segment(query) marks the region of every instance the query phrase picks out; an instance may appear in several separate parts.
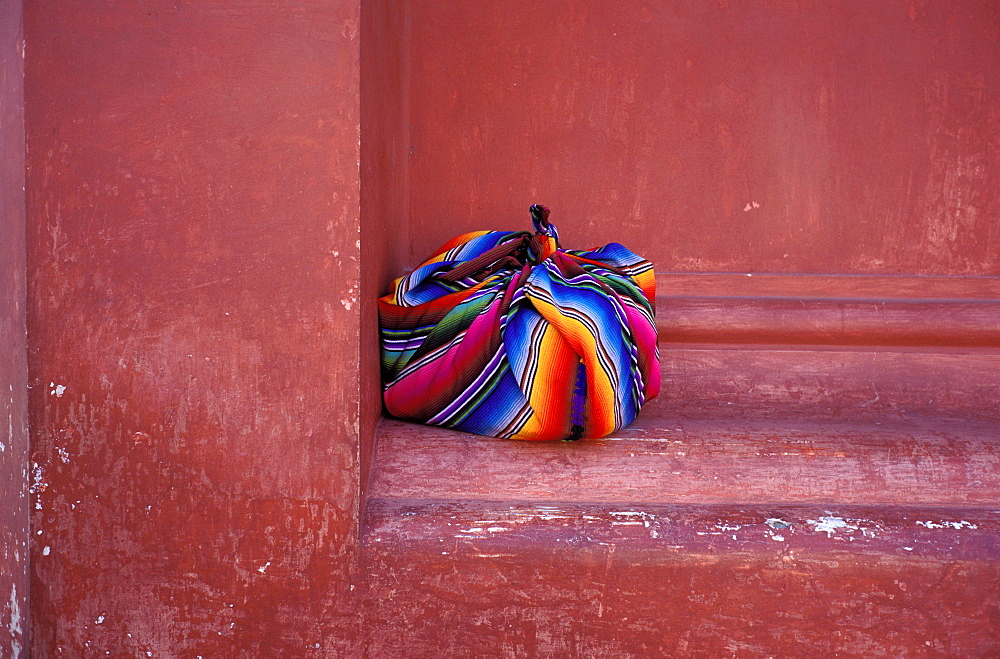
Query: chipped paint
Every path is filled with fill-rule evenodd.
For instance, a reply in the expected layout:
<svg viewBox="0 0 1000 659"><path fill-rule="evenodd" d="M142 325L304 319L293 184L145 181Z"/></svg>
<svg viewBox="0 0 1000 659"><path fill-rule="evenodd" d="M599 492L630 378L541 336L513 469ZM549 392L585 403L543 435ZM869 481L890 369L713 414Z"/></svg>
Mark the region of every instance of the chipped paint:
<svg viewBox="0 0 1000 659"><path fill-rule="evenodd" d="M862 536L870 538L875 537L875 523L867 520L848 520L828 512L826 516L822 516L817 520L806 520L807 523L813 526L813 531L826 533L828 537L833 537L842 531L849 535L855 532L861 532ZM853 537L848 537L848 540L853 540Z"/></svg>
<svg viewBox="0 0 1000 659"><path fill-rule="evenodd" d="M964 520L956 522L952 521L943 521L935 522L927 520L929 521L917 521L916 524L929 529L940 529L949 528L957 530L965 528L972 529L978 529L977 525Z"/></svg>

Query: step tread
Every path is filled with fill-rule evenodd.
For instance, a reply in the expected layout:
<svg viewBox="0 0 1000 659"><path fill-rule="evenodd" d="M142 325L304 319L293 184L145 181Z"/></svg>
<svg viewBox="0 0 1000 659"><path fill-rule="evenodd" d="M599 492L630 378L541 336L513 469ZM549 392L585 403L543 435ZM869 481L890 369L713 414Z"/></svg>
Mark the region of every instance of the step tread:
<svg viewBox="0 0 1000 659"><path fill-rule="evenodd" d="M981 506L1000 502L1000 353L993 351L851 350L766 347L684 346L660 350L663 369L661 395L646 405L633 425L605 438L572 443L501 440L386 419L379 428L370 496L456 500L509 500L646 503L761 503L911 504Z"/></svg>
<svg viewBox="0 0 1000 659"><path fill-rule="evenodd" d="M1000 505L1000 426L994 423L932 419L900 420L869 423L798 420L673 419L649 415L610 437L573 443L500 440L390 420L380 426L376 467L370 491L372 497L420 498L454 500L507 500L648 503L755 503L770 502L855 504Z"/></svg>

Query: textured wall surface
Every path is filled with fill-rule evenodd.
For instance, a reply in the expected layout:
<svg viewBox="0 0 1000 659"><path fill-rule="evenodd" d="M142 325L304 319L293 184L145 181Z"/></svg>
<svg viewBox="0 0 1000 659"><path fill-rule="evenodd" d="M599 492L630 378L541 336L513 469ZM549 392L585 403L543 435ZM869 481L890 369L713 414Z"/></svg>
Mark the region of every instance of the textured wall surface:
<svg viewBox="0 0 1000 659"><path fill-rule="evenodd" d="M170 653L174 656L331 656L353 645L356 625L351 603L358 496L359 2L353 1L92 2L39 0L26 5L28 140L29 369L35 469L32 550L33 653L37 656Z"/></svg>
<svg viewBox="0 0 1000 659"><path fill-rule="evenodd" d="M455 2L413 0L411 21L412 225L410 260L417 261L454 233L481 228L526 228L528 204L539 201L551 206L565 244L584 248L614 240L636 247L662 271L714 271L979 275L1000 273L1000 67L1000 11L994 2L974 0L952 3L894 0L887 2L677 2L578 0Z"/></svg>
<svg viewBox="0 0 1000 659"><path fill-rule="evenodd" d="M28 442L26 380L25 296L24 122L22 15L20 2L0 1L0 656L25 656L28 626Z"/></svg>
<svg viewBox="0 0 1000 659"><path fill-rule="evenodd" d="M367 484L373 448L370 441L382 410L379 359L377 297L385 293L391 279L401 275L406 265L404 251L409 231L407 220L407 139L406 120L408 100L405 95L406 83L407 4L391 0L374 0L362 2L360 86L361 120L361 333L360 352L362 396L374 402L363 407L362 419L361 476L362 488Z"/></svg>
<svg viewBox="0 0 1000 659"><path fill-rule="evenodd" d="M781 420L754 434L738 411L683 465L674 459L675 401L723 405L813 418L831 397L848 402L849 432L814 434L831 452L811 468L862 497L865 483L841 467L860 446L859 468L897 475L929 507L985 502L996 480L974 481L976 467L996 463L992 406L996 332L988 321L997 281L999 270L1000 17L990 2L703 2L340 0L189 0L103 4L80 0L34 0L26 5L27 213L20 212L18 2L2 5L3 176L0 302L17 301L27 276L27 308L4 314L0 335L0 408L13 438L3 454L1 502L22 506L0 522L6 550L25 538L23 489L32 489L30 630L36 656L440 656L444 654L758 653L819 648L848 654L993 651L995 638L998 518L985 508L938 517L876 506L827 531L825 499L792 495L772 509L767 477L756 480L763 504L751 510L736 505L748 488L719 489L716 476L741 477L733 464L777 464L765 450L789 432ZM548 462L507 443L487 459L472 439L455 448L419 428L382 423L382 462L371 440L379 420L375 295L444 240L469 229L528 227L526 207L536 200L550 205L568 247L620 241L655 261L670 289L746 298L738 307L690 299L663 319L719 341L842 342L846 320L870 352L769 349L670 353L661 426L643 453L658 476L642 482L651 505L702 480L726 509L663 509L652 518L625 506L604 510L581 444L575 462L550 445ZM983 417L944 435L934 420L880 443L873 430L899 399L920 413ZM0 642L23 643L28 627L27 590L0 578ZM925 305L818 303L750 302L794 291L797 297L931 297ZM795 518L797 557L777 544L768 514ZM819 455L801 435L786 437L788 461ZM22 386L26 376L33 442L29 475ZM902 342L898 357L870 357L891 341ZM691 273L781 272L768 278ZM908 465L936 480L921 490ZM912 491L884 485L889 504ZM627 494L626 474L606 485ZM574 492L574 509L552 507ZM944 325L952 341L937 354ZM785 373L804 382L781 387Z"/></svg>

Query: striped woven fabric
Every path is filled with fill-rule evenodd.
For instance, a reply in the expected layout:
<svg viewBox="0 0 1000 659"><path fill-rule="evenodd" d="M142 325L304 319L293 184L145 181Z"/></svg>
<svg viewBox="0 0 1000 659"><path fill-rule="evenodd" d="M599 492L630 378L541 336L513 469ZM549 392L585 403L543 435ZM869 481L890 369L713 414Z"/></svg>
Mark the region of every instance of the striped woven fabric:
<svg viewBox="0 0 1000 659"><path fill-rule="evenodd" d="M384 398L388 413L400 418L494 437L543 440L604 436L632 422L645 402L657 396L660 380L654 312L655 281L652 264L616 243L588 251L559 249L556 227L548 222L548 210L536 204L530 208L536 233L489 231L468 233L452 239L412 272L394 281L388 294L379 300Z"/></svg>

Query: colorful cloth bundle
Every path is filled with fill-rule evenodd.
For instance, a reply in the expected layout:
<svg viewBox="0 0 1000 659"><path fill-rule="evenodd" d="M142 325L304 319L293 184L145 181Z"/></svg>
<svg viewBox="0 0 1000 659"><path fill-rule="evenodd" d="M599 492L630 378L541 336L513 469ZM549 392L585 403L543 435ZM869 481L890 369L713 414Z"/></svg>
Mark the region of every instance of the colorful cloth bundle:
<svg viewBox="0 0 1000 659"><path fill-rule="evenodd" d="M389 294L379 300L384 398L388 412L395 417L494 437L545 440L604 436L632 422L643 404L658 394L660 379L654 311L655 282L652 264L615 242L591 251L559 249L556 227L548 222L549 209L534 204L530 209L535 232L476 231L455 237L409 274L394 281Z"/></svg>

